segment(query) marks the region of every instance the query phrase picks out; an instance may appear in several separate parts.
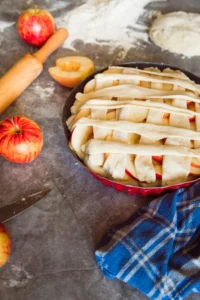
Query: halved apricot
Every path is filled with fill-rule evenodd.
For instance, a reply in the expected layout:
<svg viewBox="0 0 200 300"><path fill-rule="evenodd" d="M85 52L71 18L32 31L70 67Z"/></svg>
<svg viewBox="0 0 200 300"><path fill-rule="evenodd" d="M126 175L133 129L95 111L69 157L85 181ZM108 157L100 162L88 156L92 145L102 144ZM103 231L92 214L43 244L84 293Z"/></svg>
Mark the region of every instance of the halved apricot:
<svg viewBox="0 0 200 300"><path fill-rule="evenodd" d="M93 73L94 69L94 64L92 60L86 57L78 56L70 56L68 57L64 57L56 60L56 66L52 67L48 70L50 74L53 78L55 80L62 85L68 87L72 88L74 87L81 81L92 73Z"/></svg>

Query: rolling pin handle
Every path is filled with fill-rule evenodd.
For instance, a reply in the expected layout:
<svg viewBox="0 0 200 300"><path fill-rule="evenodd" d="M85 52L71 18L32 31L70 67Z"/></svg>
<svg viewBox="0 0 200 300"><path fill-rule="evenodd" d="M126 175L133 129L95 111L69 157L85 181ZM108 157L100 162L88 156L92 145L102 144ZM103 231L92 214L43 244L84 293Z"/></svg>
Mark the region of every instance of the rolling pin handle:
<svg viewBox="0 0 200 300"><path fill-rule="evenodd" d="M67 29L63 28L59 28L47 41L35 54L33 54L39 61L39 62L43 64L44 62L48 57L50 55L58 48L60 47L68 36L68 32Z"/></svg>

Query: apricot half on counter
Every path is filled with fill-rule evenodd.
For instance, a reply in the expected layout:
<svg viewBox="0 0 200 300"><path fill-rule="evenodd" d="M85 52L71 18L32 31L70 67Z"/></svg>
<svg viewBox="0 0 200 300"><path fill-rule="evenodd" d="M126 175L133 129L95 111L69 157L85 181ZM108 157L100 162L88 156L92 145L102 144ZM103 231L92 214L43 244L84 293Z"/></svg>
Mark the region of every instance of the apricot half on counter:
<svg viewBox="0 0 200 300"><path fill-rule="evenodd" d="M56 66L54 67L49 68L49 72L50 74L53 78L55 80L62 85L68 87L72 88L74 87L81 81L88 76L94 72L94 64L92 60L86 57L78 56L70 56L68 57L64 57L56 60Z"/></svg>
<svg viewBox="0 0 200 300"><path fill-rule="evenodd" d="M1 222L0 225L0 269L6 263L9 257L11 249L11 243L10 236L4 225Z"/></svg>

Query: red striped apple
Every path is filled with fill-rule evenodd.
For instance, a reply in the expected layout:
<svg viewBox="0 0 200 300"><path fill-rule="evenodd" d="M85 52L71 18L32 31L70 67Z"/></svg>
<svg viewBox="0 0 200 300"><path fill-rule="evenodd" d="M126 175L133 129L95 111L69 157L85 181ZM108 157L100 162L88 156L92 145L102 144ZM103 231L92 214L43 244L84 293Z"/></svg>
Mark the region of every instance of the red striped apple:
<svg viewBox="0 0 200 300"><path fill-rule="evenodd" d="M4 120L0 122L0 154L5 158L10 161L17 163L27 163L35 159L39 154L42 148L43 144L43 137L42 132L39 126L33 121L25 117L19 116L15 116L9 118L9 117Z"/></svg>
<svg viewBox="0 0 200 300"><path fill-rule="evenodd" d="M48 11L37 8L33 8L25 11L19 16L17 23L17 27L18 33L22 40L34 46L40 47L41 45L45 43L47 39L51 36L54 31L55 26L54 25L54 20L52 16Z"/></svg>
<svg viewBox="0 0 200 300"><path fill-rule="evenodd" d="M11 242L9 234L6 229L4 225L0 223L0 267L2 267L7 261L9 257L11 249Z"/></svg>

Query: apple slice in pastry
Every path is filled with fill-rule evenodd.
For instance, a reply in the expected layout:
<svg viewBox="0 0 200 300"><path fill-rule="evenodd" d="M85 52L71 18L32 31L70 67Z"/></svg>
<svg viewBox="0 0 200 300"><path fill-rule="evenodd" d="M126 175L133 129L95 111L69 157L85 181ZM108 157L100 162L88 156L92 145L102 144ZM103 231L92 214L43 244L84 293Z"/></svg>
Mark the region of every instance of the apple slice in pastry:
<svg viewBox="0 0 200 300"><path fill-rule="evenodd" d="M84 158L84 154L81 149L82 145L84 145L88 141L91 136L93 132L93 127L91 126L86 126L76 125L73 130L71 134L70 142L73 150L74 150L79 157L83 159Z"/></svg>
<svg viewBox="0 0 200 300"><path fill-rule="evenodd" d="M169 185L178 183L183 182L186 180L190 172L190 168L192 159L191 157L187 157L183 158L184 157L170 156L164 156L163 161L163 175L162 180L163 180L162 184L165 185ZM190 122L188 117L184 116L180 116L175 114L171 114L169 120L169 124L172 126L181 128L190 129ZM180 146L184 146L190 148L191 146L191 141L189 140L184 140L180 138L167 138L165 143L168 144ZM172 105L184 108L187 108L187 102L179 99L175 99L172 101ZM176 86L175 89L179 89L183 90L183 88L179 87Z"/></svg>
<svg viewBox="0 0 200 300"><path fill-rule="evenodd" d="M103 168L108 177L110 177L116 179L123 179L125 175L125 170L127 163L127 156L122 154L118 154L113 153L109 154L103 166Z"/></svg>

